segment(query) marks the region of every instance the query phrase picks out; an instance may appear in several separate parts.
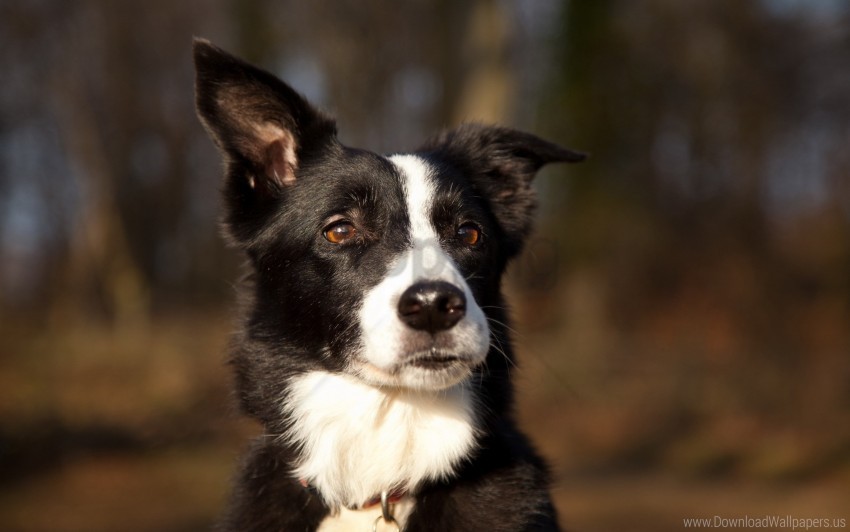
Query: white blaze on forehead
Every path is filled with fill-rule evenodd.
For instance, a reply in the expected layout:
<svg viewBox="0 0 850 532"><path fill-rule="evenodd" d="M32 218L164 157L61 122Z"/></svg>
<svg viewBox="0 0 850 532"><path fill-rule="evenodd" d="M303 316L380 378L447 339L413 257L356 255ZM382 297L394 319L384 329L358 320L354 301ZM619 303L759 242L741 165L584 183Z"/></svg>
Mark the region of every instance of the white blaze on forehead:
<svg viewBox="0 0 850 532"><path fill-rule="evenodd" d="M435 193L433 181L431 177L432 170L422 158L412 155L396 155L389 158L399 170L402 177L411 228L411 237L416 248L426 242L436 242L438 237L430 220L430 209L433 204Z"/></svg>
<svg viewBox="0 0 850 532"><path fill-rule="evenodd" d="M404 191L410 228L410 238L412 245L409 256L403 258L403 264L409 268L409 272L402 268L398 272L412 275L405 276L410 283L420 279L443 280L454 282L460 287L465 285L453 262L441 248L438 234L431 220L431 212L435 203L436 189L432 176L435 171L423 158L413 155L396 155L389 158L397 167L402 178L402 186Z"/></svg>

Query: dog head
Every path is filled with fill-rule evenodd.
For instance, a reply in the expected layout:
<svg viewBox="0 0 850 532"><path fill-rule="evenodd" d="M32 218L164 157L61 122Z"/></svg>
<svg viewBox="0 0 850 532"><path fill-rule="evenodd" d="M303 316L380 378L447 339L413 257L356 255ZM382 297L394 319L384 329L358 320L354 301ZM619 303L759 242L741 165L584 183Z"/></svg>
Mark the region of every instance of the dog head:
<svg viewBox="0 0 850 532"><path fill-rule="evenodd" d="M442 134L414 153L385 156L344 146L337 139L334 121L277 78L228 54L200 39L195 44L197 110L226 161L224 225L233 242L247 253L252 267L255 293L247 336L276 353L275 362L259 361L258 374L278 372L282 357L299 370L322 369L345 373L375 386L439 390L466 379L493 352L490 317L501 316L500 279L508 260L519 252L531 226L535 202L531 182L538 169L546 163L580 161L584 156L526 133L504 128L470 124Z"/></svg>

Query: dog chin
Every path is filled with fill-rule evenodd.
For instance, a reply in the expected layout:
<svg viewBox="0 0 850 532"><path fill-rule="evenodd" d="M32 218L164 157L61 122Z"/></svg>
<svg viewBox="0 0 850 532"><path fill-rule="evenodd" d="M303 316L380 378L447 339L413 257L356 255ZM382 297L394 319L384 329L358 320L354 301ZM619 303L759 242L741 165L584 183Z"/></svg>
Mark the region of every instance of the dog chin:
<svg viewBox="0 0 850 532"><path fill-rule="evenodd" d="M446 354L417 353L403 358L404 362L389 368L381 368L369 362L359 364L355 371L356 376L363 381L372 386L383 388L398 388L422 391L438 391L446 389L461 383L469 378L478 364L470 358Z"/></svg>

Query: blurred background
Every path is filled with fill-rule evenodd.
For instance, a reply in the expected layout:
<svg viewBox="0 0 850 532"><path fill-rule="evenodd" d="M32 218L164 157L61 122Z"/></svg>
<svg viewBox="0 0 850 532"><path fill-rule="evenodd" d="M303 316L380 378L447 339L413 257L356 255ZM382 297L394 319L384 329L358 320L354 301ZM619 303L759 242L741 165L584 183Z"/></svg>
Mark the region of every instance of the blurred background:
<svg viewBox="0 0 850 532"><path fill-rule="evenodd" d="M338 117L342 142L381 151L411 149L439 128L472 119L513 125L593 155L583 165L548 169L537 179L542 201L538 234L511 271L507 286L515 317L519 358L520 418L552 464L563 525L575 531L682 530L684 517L789 515L800 518L850 518L850 164L850 4L843 0L589 1L492 0L450 1L149 0L145 2L31 0L0 3L0 529L6 531L188 531L209 529L220 511L240 452L259 427L237 415L225 360L241 259L219 239L217 220L220 159L194 115L191 36L199 35L271 70Z"/></svg>

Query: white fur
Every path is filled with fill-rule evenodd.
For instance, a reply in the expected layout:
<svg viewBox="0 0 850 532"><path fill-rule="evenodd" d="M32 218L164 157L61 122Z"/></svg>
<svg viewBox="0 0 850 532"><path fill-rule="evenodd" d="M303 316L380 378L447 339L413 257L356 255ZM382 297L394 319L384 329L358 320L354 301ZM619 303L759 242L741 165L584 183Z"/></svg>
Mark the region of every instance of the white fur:
<svg viewBox="0 0 850 532"><path fill-rule="evenodd" d="M283 410L292 417L293 424L287 438L300 447L302 459L296 464L294 474L316 488L330 508L357 507L385 490L403 490L413 493L425 481L451 477L457 466L474 448L476 439L475 398L463 383L444 390L425 392L401 389L382 389L371 386L352 376L313 371L291 380Z"/></svg>
<svg viewBox="0 0 850 532"><path fill-rule="evenodd" d="M450 257L444 251L429 216L434 196L434 186L431 176L433 171L422 158L412 155L398 155L390 157L402 176L410 222L412 247L397 257L383 280L366 293L359 314L362 333L363 355L372 368L358 368L362 377L373 383L435 389L455 384L469 373L448 374L401 366L405 358L415 355L419 347L410 345L411 330L399 319L396 311L400 295L415 282L425 280L440 280L452 283L464 292L467 303L465 316L449 331L443 332L451 339L452 351L475 364L483 361L489 348L489 329L484 313L477 304L468 285Z"/></svg>

